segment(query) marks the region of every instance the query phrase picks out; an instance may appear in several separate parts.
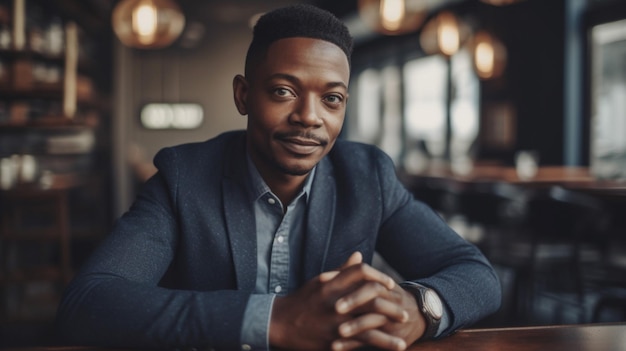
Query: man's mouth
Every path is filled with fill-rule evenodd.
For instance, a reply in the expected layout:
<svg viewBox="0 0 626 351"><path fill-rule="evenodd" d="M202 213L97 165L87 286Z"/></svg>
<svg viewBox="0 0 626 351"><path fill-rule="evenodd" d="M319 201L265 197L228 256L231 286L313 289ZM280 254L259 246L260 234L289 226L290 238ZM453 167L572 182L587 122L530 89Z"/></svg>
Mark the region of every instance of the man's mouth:
<svg viewBox="0 0 626 351"><path fill-rule="evenodd" d="M298 134L296 135L280 135L276 138L280 143L283 147L292 153L300 155L308 155L313 153L328 143L325 140L316 136L303 134Z"/></svg>

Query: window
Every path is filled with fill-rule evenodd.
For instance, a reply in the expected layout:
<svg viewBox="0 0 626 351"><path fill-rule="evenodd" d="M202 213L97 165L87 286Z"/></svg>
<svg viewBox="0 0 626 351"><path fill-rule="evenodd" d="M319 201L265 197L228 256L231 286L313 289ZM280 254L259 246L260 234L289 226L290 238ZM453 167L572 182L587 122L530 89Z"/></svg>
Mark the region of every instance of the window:
<svg viewBox="0 0 626 351"><path fill-rule="evenodd" d="M596 25L591 28L591 166L593 174L599 178L626 179L626 129L626 69L626 19Z"/></svg>
<svg viewBox="0 0 626 351"><path fill-rule="evenodd" d="M349 117L348 139L376 144L388 154L396 163L411 172L421 172L433 162L444 164L450 162L453 170L466 171L469 162L471 167L472 149L479 132L479 96L480 84L472 66L471 56L468 51L463 50L449 58L437 55L425 56L409 59L401 65L389 64L379 67L367 67L358 73L352 88L356 91Z"/></svg>

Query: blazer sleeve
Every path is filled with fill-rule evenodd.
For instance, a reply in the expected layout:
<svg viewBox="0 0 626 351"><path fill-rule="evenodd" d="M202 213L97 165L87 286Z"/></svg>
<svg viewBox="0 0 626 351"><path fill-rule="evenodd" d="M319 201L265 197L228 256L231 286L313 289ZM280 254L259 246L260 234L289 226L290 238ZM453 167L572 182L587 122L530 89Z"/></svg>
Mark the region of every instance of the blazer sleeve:
<svg viewBox="0 0 626 351"><path fill-rule="evenodd" d="M494 312L499 308L501 301L501 286L495 271L479 249L454 232L430 207L414 198L397 178L393 164L386 155L379 155L377 172L383 201L383 220L378 239L376 249L394 269L398 271L404 278L435 289L439 294L451 313L450 326L439 336L444 336L469 325Z"/></svg>
<svg viewBox="0 0 626 351"><path fill-rule="evenodd" d="M118 222L112 232L85 264L67 288L57 313L57 323L60 333L66 342L84 345L151 348L210 347L238 350L242 320L250 293L236 290L203 291L166 289L158 285L173 260L177 247L179 227L176 216L175 194L177 181L175 152L171 150L160 154L156 160L170 166L163 166L168 172L160 171L146 183L142 192L131 208Z"/></svg>

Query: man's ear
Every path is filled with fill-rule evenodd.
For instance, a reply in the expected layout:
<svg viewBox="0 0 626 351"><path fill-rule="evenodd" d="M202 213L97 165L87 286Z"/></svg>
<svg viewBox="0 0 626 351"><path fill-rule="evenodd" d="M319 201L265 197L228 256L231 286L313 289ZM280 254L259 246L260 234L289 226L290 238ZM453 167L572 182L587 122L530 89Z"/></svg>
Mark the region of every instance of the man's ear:
<svg viewBox="0 0 626 351"><path fill-rule="evenodd" d="M248 89L249 85L246 79L241 75L236 75L233 80L233 90L234 100L236 107L238 111L241 115L248 115L247 106L247 101Z"/></svg>

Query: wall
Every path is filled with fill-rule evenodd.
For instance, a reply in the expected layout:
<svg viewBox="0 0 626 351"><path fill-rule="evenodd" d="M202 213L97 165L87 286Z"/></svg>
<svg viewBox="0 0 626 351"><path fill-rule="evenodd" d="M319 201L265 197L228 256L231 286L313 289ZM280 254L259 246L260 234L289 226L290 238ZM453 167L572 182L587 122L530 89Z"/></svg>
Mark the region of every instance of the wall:
<svg viewBox="0 0 626 351"><path fill-rule="evenodd" d="M198 47L191 49L183 49L175 45L171 48L151 51L130 49L123 47L118 43L116 47L114 107L114 175L115 183L114 217L118 216L128 208L134 197L136 185L133 172L128 163L129 154L138 148L143 155L144 161L150 162L158 150L164 147L187 142L202 141L228 130L245 128L246 118L239 115L232 101L232 79L236 74L243 73L244 59L248 44L251 38L251 30L244 24L214 24L208 23L204 38ZM185 131L167 131L146 130L139 124L139 112L144 103L160 101L173 102L192 102L201 104L204 109L204 121L199 129Z"/></svg>

